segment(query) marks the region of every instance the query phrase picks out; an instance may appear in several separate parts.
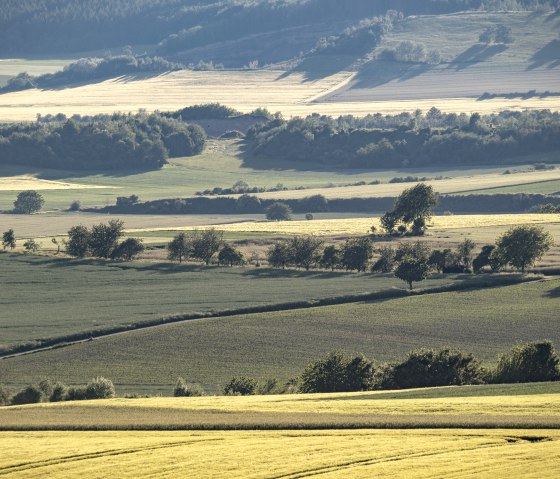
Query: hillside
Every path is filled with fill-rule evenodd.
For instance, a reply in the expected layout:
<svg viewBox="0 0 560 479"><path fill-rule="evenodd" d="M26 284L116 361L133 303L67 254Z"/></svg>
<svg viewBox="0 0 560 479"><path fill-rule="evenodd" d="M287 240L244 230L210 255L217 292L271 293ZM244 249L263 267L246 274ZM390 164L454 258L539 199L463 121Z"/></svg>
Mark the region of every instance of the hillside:
<svg viewBox="0 0 560 479"><path fill-rule="evenodd" d="M120 391L160 393L169 396L178 375L203 384L208 391L218 392L233 376L248 376L263 380L272 377L285 381L300 374L309 362L336 349L352 353L363 353L379 362L398 360L413 348L451 346L473 353L487 364L493 364L496 355L509 349L513 343L546 338L560 345L556 318L559 302L559 281L551 281L462 292L457 292L300 310L208 319L129 333L20 357L1 359L3 384L13 389L46 378L76 384L99 375L111 377ZM372 278L363 277L363 288L372 288ZM300 274L295 272L292 281L303 280Z"/></svg>

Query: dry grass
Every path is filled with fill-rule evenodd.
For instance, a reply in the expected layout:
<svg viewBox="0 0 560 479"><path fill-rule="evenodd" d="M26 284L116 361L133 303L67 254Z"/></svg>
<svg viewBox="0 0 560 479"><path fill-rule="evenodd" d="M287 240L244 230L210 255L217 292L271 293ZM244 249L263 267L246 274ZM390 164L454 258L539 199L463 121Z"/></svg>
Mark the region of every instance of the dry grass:
<svg viewBox="0 0 560 479"><path fill-rule="evenodd" d="M202 72L182 71L154 77L119 78L92 84L56 90L29 90L0 95L0 120L5 121L30 121L35 119L37 113L46 114L64 113L68 115L110 113L115 111L134 112L141 108L149 110L173 110L198 103L219 102L246 112L259 107L266 107L272 111L280 111L286 116L304 116L315 112L335 116L346 114L364 116L373 112L390 113L420 109L426 111L435 105L443 111L488 113L508 109L560 109L560 97L522 99L497 99L480 102L473 98L438 98L422 97L406 100L321 101L313 99L345 85L353 74L349 72L340 72L328 77L307 81L303 74L295 73L286 76L280 71L263 70L259 71L222 71Z"/></svg>
<svg viewBox="0 0 560 479"><path fill-rule="evenodd" d="M89 185L65 182L48 180L36 178L28 175L19 175L21 176L0 177L0 191L11 191L34 190L72 190L91 189L110 188L106 186Z"/></svg>
<svg viewBox="0 0 560 479"><path fill-rule="evenodd" d="M484 431L478 430L365 431L330 431L204 432L95 432L2 433L3 453L0 464L0 474L13 478L61 478L82 476L131 478L144 477L172 478L176 477L195 478L278 478L292 479L316 476L331 478L409 477L414 478L462 477L471 476L493 478L508 477L556 478L556 466L560 458L560 433L548 430L544 441L542 431L528 430L515 431L507 430ZM542 439L532 443L533 438Z"/></svg>
<svg viewBox="0 0 560 479"><path fill-rule="evenodd" d="M262 222L245 222L229 224L215 225L218 229L227 232L267 233L283 235L306 234L321 236L337 236L360 235L371 233L371 226L381 227L379 218L362 218L329 219L308 221ZM461 215L435 216L429 223L430 227L436 230L465 229L516 225L525 224L554 224L560 222L560 214L495 214L491 215ZM154 229L129 229L129 233L133 234L137 233L169 230L169 228L156 228ZM174 231L191 230L197 228L190 226L173 228Z"/></svg>

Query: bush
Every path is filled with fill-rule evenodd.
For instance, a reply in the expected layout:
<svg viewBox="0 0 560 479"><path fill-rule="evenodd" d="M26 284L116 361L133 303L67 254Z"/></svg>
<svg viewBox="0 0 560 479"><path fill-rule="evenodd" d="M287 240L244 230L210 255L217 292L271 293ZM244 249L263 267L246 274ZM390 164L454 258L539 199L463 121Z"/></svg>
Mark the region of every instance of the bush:
<svg viewBox="0 0 560 479"><path fill-rule="evenodd" d="M120 260L130 261L144 251L145 249L141 239L133 238L128 238L119 244L114 249L111 254L111 259Z"/></svg>
<svg viewBox="0 0 560 479"><path fill-rule="evenodd" d="M52 386L52 390L49 399L50 402L58 402L62 401L67 400L68 390L66 386L64 384L60 383L56 383Z"/></svg>
<svg viewBox="0 0 560 479"><path fill-rule="evenodd" d="M196 384L189 384L181 377L179 377L175 386L173 393L174 397L194 397L203 396L204 392L200 385Z"/></svg>
<svg viewBox="0 0 560 479"><path fill-rule="evenodd" d="M86 399L106 399L115 397L115 389L113 384L110 380L103 377L98 377L91 380L87 385L85 389L85 393Z"/></svg>
<svg viewBox="0 0 560 479"><path fill-rule="evenodd" d="M271 221L287 221L291 219L292 212L291 208L287 204L279 202L275 202L269 206L266 210L266 218Z"/></svg>
<svg viewBox="0 0 560 479"><path fill-rule="evenodd" d="M493 376L493 382L498 383L510 383L533 382L555 381L560 379L559 357L555 351L553 345L549 342L545 341L543 342L534 342L516 346L508 353L499 356L497 366Z"/></svg>
<svg viewBox="0 0 560 479"><path fill-rule="evenodd" d="M81 203L79 200L75 200L71 202L69 209L69 211L79 211L81 208Z"/></svg>
<svg viewBox="0 0 560 479"><path fill-rule="evenodd" d="M229 395L239 395L243 396L248 395L254 395L257 389L258 385L257 381L251 378L243 377L235 377L225 386L224 390L224 394Z"/></svg>
<svg viewBox="0 0 560 479"><path fill-rule="evenodd" d="M0 406L8 405L9 403L9 395L7 391L4 388L0 387Z"/></svg>
<svg viewBox="0 0 560 479"><path fill-rule="evenodd" d="M407 358L404 362L382 368L376 376L375 381L375 388L382 389L404 389L458 385L481 384L485 382L486 375L479 362L470 354L445 348L440 350L427 350L423 349L410 352Z"/></svg>
<svg viewBox="0 0 560 479"><path fill-rule="evenodd" d="M18 405L39 403L43 400L44 396L43 392L40 387L36 386L27 386L27 387L15 394L11 399L11 405Z"/></svg>
<svg viewBox="0 0 560 479"><path fill-rule="evenodd" d="M301 377L301 384L300 388L301 392L306 393L345 392L366 390L371 387L373 379L373 368L372 363L362 356L348 357L341 352L335 351L330 354L324 359L313 362L306 368Z"/></svg>
<svg viewBox="0 0 560 479"><path fill-rule="evenodd" d="M69 387L67 390L64 400L69 401L73 401L84 400L88 399L86 393L86 387L84 386L76 386L74 387Z"/></svg>

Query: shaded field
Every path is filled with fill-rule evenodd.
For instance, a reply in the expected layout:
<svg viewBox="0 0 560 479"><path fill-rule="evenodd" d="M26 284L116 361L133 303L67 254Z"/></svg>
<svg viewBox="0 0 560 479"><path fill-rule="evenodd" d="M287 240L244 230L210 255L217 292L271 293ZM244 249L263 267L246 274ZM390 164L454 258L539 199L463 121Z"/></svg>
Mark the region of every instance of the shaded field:
<svg viewBox="0 0 560 479"><path fill-rule="evenodd" d="M560 345L560 335L557 325L557 312L560 305L560 280L469 291L442 293L396 299L278 312L199 320L98 339L88 342L14 358L0 360L2 371L0 382L13 389L46 377L72 384L78 384L98 375L110 377L117 386L118 391L148 392L169 395L178 376L200 383L209 391L218 392L234 376L247 375L263 380L272 376L284 381L299 375L308 363L336 349L352 353L363 353L381 362L399 360L412 348L451 346L470 352L487 364L493 363L497 355L507 350L516 342L548 339ZM365 288L371 283L363 276L360 280Z"/></svg>
<svg viewBox="0 0 560 479"><path fill-rule="evenodd" d="M470 475L487 478L506 477L525 477L552 478L556 476L555 466L560 458L560 434L556 431L520 430L426 430L366 431L321 431L145 432L38 432L34 433L12 432L1 433L3 444L3 455L0 461L0 473L9 478L67 477L95 473L99 478L117 474L123 478L137 478L140 470L144 476L199 478L203 477L226 478L234 477L291 479L318 476L329 478L411 477L416 478L451 477Z"/></svg>
<svg viewBox="0 0 560 479"><path fill-rule="evenodd" d="M4 407L0 409L0 430L27 429L136 429L189 429L270 429L287 428L302 429L378 427L531 427L560 428L560 383L539 383L534 384L467 386L389 391L324 394L252 396L227 396L178 398L117 399Z"/></svg>
<svg viewBox="0 0 560 479"><path fill-rule="evenodd" d="M110 263L93 260L78 260L5 254L0 254L0 280L3 285L0 292L0 303L5 314L0 315L0 342L3 346L101 329L156 319L169 315L216 311L315 299L385 290L402 286L397 279L389 276L372 277L364 274L270 270L265 269L204 267L196 265L180 265L168 263ZM428 282L428 286L451 284L456 280L452 278L436 278Z"/></svg>

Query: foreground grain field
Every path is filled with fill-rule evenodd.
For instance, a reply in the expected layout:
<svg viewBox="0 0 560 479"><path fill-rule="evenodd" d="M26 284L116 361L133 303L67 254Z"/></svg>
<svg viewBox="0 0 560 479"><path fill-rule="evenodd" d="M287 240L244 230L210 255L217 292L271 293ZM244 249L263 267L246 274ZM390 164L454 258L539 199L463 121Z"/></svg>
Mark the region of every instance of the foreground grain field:
<svg viewBox="0 0 560 479"><path fill-rule="evenodd" d="M556 478L556 466L560 458L560 434L556 431L512 430L429 430L354 431L177 432L23 432L1 433L3 453L0 463L0 475L9 478L64 478L73 476L137 478L140 472L142 477L232 478L239 477L256 479L273 478L293 479L318 476L328 478L412 477L417 478L463 477L471 475L493 479L515 477Z"/></svg>
<svg viewBox="0 0 560 479"><path fill-rule="evenodd" d="M298 376L309 362L338 349L351 353L363 353L379 362L400 360L414 348L451 346L471 353L488 365L492 365L497 355L508 350L514 343L548 339L560 346L560 334L557 324L557 313L560 306L560 280L469 291L443 293L389 300L201 320L133 332L24 356L0 360L2 371L0 382L13 389L48 378L76 385L98 375L111 377L119 392L146 392L170 395L178 375L199 383L209 392L221 392L225 384L234 376L250 376L262 380L273 377L283 381ZM369 278L361 276L363 288L371 287ZM295 287L301 284L295 273L291 278Z"/></svg>

